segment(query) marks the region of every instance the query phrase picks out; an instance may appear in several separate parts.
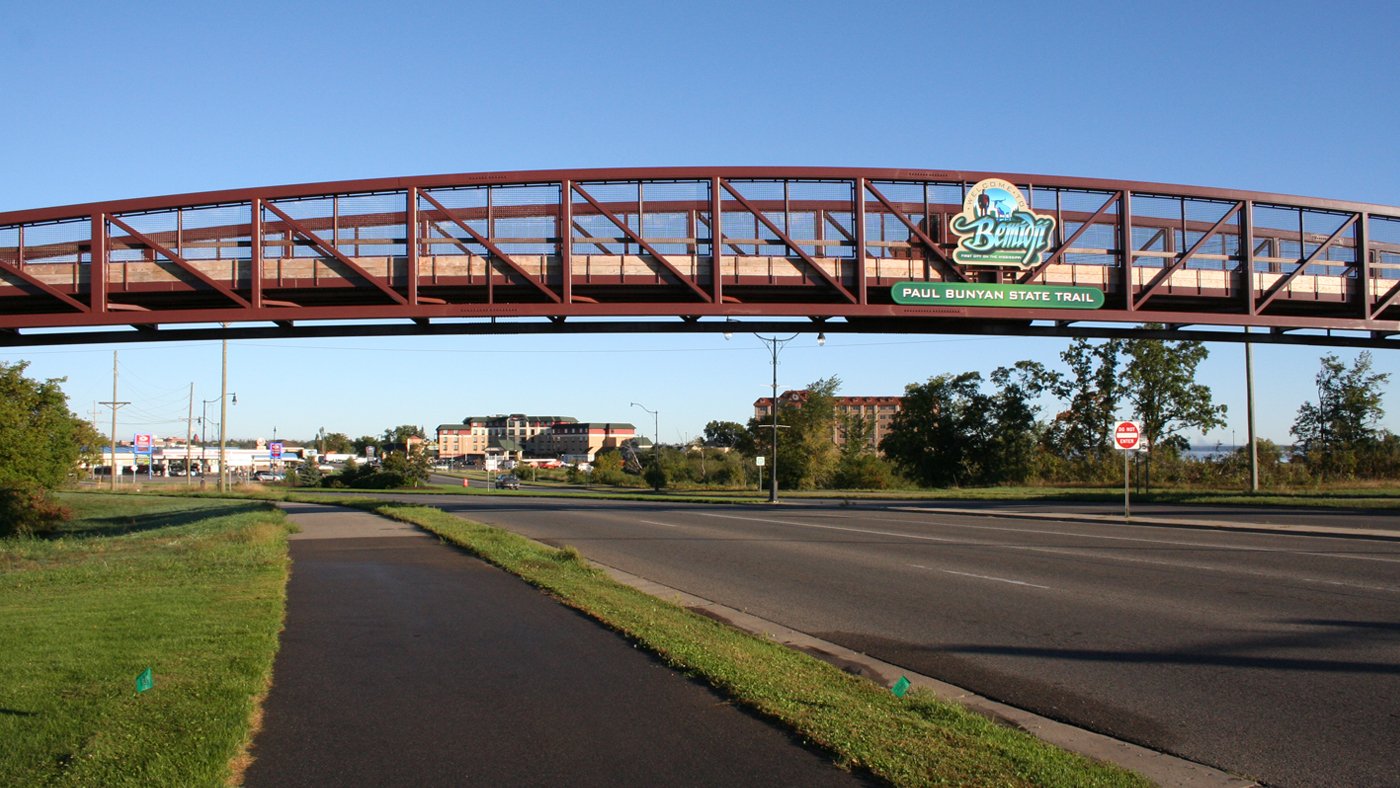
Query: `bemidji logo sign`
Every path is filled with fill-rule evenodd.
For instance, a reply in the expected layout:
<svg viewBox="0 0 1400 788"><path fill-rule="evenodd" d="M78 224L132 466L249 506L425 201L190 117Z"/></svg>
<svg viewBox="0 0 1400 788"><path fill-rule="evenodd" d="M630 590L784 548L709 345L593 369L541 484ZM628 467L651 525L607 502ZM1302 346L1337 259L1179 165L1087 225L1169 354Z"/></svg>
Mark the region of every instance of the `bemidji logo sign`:
<svg viewBox="0 0 1400 788"><path fill-rule="evenodd" d="M1054 234L1055 218L1033 213L1021 191L1014 185L1002 179L990 178L978 182L966 195L962 212L953 216L948 229L960 238L952 257L957 264L968 265L1012 267L1025 269L1040 262L1041 255L1050 248Z"/></svg>

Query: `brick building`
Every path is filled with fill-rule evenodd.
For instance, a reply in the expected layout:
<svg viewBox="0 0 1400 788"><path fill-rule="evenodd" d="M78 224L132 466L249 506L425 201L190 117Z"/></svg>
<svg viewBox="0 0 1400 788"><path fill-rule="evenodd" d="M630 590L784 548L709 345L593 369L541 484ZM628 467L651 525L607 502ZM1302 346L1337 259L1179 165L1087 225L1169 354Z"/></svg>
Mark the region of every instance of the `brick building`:
<svg viewBox="0 0 1400 788"><path fill-rule="evenodd" d="M849 416L863 418L872 428L869 446L873 450L878 450L879 444L890 431L894 416L902 407L903 398L895 396L852 396L833 398L838 423L833 427L833 441L839 446L845 441L841 421ZM801 407L810 393L805 390L788 390L779 396L780 406ZM754 418L764 422L772 418L772 397L762 397L754 402Z"/></svg>

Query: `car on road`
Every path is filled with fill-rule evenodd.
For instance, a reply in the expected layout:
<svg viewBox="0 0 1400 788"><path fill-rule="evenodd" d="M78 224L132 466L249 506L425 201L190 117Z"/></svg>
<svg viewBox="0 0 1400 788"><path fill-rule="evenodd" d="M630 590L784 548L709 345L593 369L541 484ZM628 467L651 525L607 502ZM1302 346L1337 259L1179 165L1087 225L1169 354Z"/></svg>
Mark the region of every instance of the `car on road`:
<svg viewBox="0 0 1400 788"><path fill-rule="evenodd" d="M285 475L281 473L264 470L258 470L253 475L253 480L260 482L279 482L285 480Z"/></svg>
<svg viewBox="0 0 1400 788"><path fill-rule="evenodd" d="M496 481L496 487L499 489L507 489L520 490L520 479L516 476L512 474L507 474L499 477Z"/></svg>

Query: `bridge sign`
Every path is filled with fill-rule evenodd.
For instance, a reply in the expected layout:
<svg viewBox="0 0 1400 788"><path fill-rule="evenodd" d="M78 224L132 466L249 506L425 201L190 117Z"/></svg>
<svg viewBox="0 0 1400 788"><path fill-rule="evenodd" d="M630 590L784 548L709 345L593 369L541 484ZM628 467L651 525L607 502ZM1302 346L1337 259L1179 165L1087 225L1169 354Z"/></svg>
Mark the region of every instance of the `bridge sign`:
<svg viewBox="0 0 1400 788"><path fill-rule="evenodd" d="M1093 287L971 283L959 283L907 281L895 284L890 294L896 304L1020 308L1080 309L1100 309L1105 302L1103 291Z"/></svg>
<svg viewBox="0 0 1400 788"><path fill-rule="evenodd" d="M1131 451L1137 449L1142 439L1140 425L1133 421L1122 421L1117 424L1114 431L1115 446L1119 449L1125 451Z"/></svg>

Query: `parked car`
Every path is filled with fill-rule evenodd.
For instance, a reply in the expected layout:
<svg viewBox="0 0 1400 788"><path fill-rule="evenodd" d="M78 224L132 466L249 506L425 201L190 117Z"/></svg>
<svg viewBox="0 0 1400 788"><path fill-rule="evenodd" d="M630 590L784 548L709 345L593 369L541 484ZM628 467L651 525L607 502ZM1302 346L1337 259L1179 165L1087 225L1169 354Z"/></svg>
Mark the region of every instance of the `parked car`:
<svg viewBox="0 0 1400 788"><path fill-rule="evenodd" d="M253 480L260 482L279 482L285 480L285 475L281 473L265 470L258 470L253 475Z"/></svg>
<svg viewBox="0 0 1400 788"><path fill-rule="evenodd" d="M496 481L496 487L502 489L507 489L520 490L520 479L516 476L512 474L507 474L499 477Z"/></svg>

